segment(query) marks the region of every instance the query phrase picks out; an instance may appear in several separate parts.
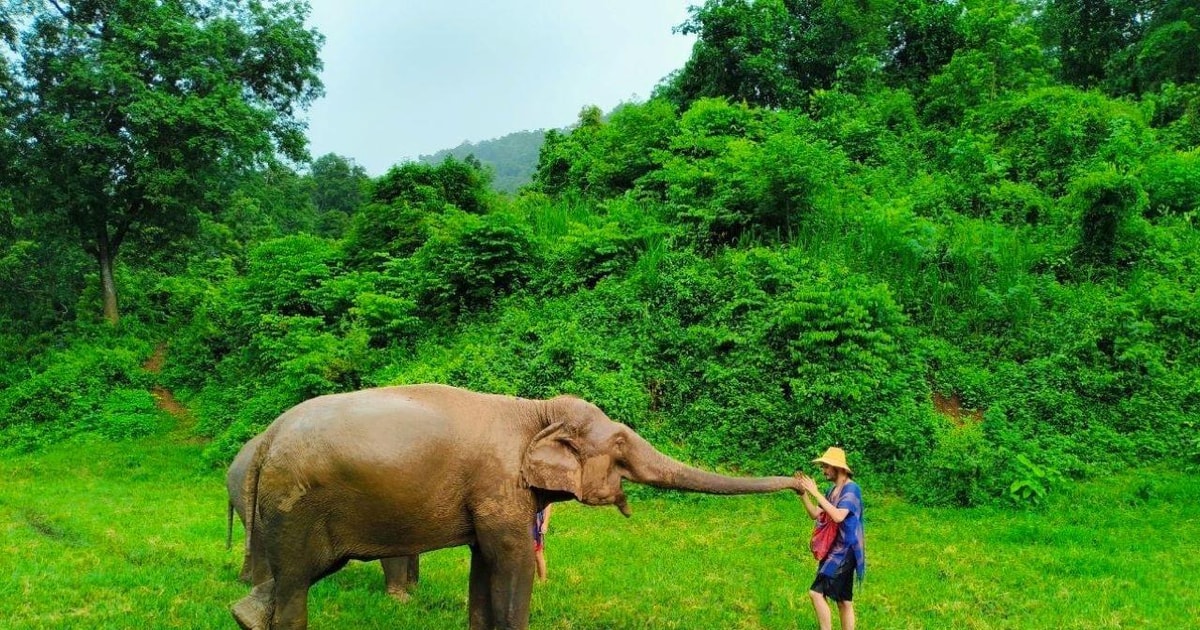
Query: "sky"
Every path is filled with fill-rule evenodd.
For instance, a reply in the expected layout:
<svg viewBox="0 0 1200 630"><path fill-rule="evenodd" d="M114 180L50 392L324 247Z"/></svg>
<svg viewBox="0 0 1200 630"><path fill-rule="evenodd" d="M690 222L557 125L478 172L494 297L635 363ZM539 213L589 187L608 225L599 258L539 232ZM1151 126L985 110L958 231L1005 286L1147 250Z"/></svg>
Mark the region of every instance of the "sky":
<svg viewBox="0 0 1200 630"><path fill-rule="evenodd" d="M462 144L496 138L517 131L565 127L575 122L582 107L595 104L607 112L623 101L644 100L659 81L687 61L695 37L671 33L688 16L687 7L700 0L311 0L310 24L327 37L322 51L324 94L308 111L310 150L314 158L332 152L354 159L375 177L398 163Z"/></svg>

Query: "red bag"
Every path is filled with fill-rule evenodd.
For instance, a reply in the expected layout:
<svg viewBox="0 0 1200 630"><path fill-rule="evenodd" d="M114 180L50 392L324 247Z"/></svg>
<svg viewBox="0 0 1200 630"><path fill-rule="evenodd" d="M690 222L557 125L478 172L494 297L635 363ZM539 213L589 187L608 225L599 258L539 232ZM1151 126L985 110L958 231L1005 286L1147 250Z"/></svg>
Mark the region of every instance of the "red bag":
<svg viewBox="0 0 1200 630"><path fill-rule="evenodd" d="M839 525L831 520L826 513L822 512L819 516L810 541L810 548L816 560L823 561L833 547L839 529Z"/></svg>

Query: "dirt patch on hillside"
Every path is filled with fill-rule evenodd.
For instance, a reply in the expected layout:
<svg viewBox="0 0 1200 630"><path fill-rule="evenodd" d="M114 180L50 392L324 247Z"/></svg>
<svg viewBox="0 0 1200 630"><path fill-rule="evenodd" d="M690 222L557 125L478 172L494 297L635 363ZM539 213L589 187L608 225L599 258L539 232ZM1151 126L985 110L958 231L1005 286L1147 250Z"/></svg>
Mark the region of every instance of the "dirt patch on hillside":
<svg viewBox="0 0 1200 630"><path fill-rule="evenodd" d="M195 418L187 408L175 398L172 392L163 386L156 386L150 389L158 407L172 416L177 422L175 431L188 434L195 423ZM167 346L166 342L160 342L151 355L143 364L143 368L153 374L160 374L167 358Z"/></svg>
<svg viewBox="0 0 1200 630"><path fill-rule="evenodd" d="M157 406L171 415L182 423L191 423L191 415L187 408L177 401L171 392L162 386L157 386L150 390L156 401Z"/></svg>
<svg viewBox="0 0 1200 630"><path fill-rule="evenodd" d="M152 374L156 374L160 373L165 362L167 347L166 342L160 342L155 348L150 357L143 363L143 368Z"/></svg>
<svg viewBox="0 0 1200 630"><path fill-rule="evenodd" d="M968 423L980 423L983 419L983 410L963 408L958 393L952 393L950 397L945 396L935 389L932 393L932 401L936 411L952 420L956 426L963 426Z"/></svg>

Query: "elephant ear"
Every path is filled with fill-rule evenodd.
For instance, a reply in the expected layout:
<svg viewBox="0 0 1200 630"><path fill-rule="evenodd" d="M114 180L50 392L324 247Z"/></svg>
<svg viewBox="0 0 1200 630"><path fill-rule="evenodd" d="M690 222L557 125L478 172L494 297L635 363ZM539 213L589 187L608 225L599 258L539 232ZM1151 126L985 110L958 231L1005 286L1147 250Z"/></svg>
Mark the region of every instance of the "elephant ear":
<svg viewBox="0 0 1200 630"><path fill-rule="evenodd" d="M527 486L553 491L572 493L577 499L581 499L581 486L582 468L572 440L564 431L564 423L558 422L550 425L535 436L526 451L522 465L522 476Z"/></svg>

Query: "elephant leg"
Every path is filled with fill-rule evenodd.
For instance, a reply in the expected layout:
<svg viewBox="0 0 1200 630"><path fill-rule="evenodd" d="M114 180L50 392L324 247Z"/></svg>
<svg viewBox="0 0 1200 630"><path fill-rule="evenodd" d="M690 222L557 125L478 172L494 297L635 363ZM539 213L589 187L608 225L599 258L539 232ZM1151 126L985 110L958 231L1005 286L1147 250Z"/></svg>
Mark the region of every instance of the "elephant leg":
<svg viewBox="0 0 1200 630"><path fill-rule="evenodd" d="M483 554L477 545L471 545L471 558L469 584L469 630L493 630L492 611L490 589L490 571L484 559Z"/></svg>
<svg viewBox="0 0 1200 630"><path fill-rule="evenodd" d="M408 557L408 581L410 586L414 586L419 582L420 562L420 554L414 554Z"/></svg>
<svg viewBox="0 0 1200 630"><path fill-rule="evenodd" d="M284 577L275 582L274 597L276 603L271 630L305 630L307 626L307 605L308 593L311 586L310 578L300 575Z"/></svg>
<svg viewBox="0 0 1200 630"><path fill-rule="evenodd" d="M250 594L234 604L231 611L241 630L268 630L270 621L273 611L273 598L274 582L269 579L255 585Z"/></svg>
<svg viewBox="0 0 1200 630"><path fill-rule="evenodd" d="M527 525L514 528L501 528L497 531L477 530L478 544L488 571L488 585L493 629L498 630L528 630L529 607L533 586L534 568L534 557L532 541L527 533Z"/></svg>
<svg viewBox="0 0 1200 630"><path fill-rule="evenodd" d="M271 578L269 567L266 555L260 543L255 545L245 545L242 568L239 577L240 581L254 585L259 584Z"/></svg>
<svg viewBox="0 0 1200 630"><path fill-rule="evenodd" d="M301 522L286 523L276 529L276 542L266 552L273 576L273 606L270 630L305 630L307 626L307 604L309 589L314 583L344 567L348 560L335 553L335 547L322 528L315 527L297 518Z"/></svg>
<svg viewBox="0 0 1200 630"><path fill-rule="evenodd" d="M419 555L415 555L381 559L380 561L385 577L386 589L389 595L401 602L407 601L419 578Z"/></svg>
<svg viewBox="0 0 1200 630"><path fill-rule="evenodd" d="M271 630L305 630L307 626L307 607L308 595L311 585L344 567L348 562L343 559L328 562L322 557L301 565L298 569L286 570L275 580L272 595L275 603L272 620Z"/></svg>

